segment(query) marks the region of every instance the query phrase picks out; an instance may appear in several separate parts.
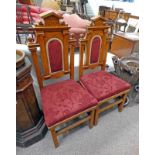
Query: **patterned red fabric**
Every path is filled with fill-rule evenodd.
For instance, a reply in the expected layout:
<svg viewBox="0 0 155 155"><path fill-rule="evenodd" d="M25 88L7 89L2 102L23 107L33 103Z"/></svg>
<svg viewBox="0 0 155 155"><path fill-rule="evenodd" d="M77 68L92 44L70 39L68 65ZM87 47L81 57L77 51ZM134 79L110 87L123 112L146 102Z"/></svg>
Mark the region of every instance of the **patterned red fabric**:
<svg viewBox="0 0 155 155"><path fill-rule="evenodd" d="M115 76L111 74L104 71L99 71L88 74L87 74L81 77L80 80L84 86L98 101L102 101L104 99L119 93L120 92L126 90L130 88L130 84Z"/></svg>
<svg viewBox="0 0 155 155"><path fill-rule="evenodd" d="M90 59L90 63L94 63L98 62L99 57L99 53L101 41L99 37L95 37L92 41L91 54Z"/></svg>
<svg viewBox="0 0 155 155"><path fill-rule="evenodd" d="M96 105L97 104L97 100L92 96L89 94L87 90L86 90L82 87L78 83L73 80L66 80L61 82L49 85L41 89L41 96L43 107L43 109L45 120L46 125L49 127L60 121L70 117L90 107L92 107Z"/></svg>
<svg viewBox="0 0 155 155"><path fill-rule="evenodd" d="M48 46L49 58L51 69L52 72L54 72L62 70L62 48L61 43L57 40L53 40L49 42Z"/></svg>

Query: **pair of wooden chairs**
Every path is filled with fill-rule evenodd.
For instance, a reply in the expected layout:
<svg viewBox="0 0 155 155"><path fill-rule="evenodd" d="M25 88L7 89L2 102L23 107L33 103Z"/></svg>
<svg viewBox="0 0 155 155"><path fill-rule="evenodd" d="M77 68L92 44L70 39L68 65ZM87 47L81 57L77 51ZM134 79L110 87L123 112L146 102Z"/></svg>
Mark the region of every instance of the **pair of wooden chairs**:
<svg viewBox="0 0 155 155"><path fill-rule="evenodd" d="M128 92L130 88L129 84L111 74L104 71L106 62L107 51L109 42L108 41L108 35L107 29L109 28L101 17L96 18L92 20L92 24L88 27L88 31L85 37L81 35L80 44L80 48L79 75L79 79L80 83L74 81L74 49L76 41L73 36L69 36L69 27L62 21L62 17L52 12L40 14L43 21L36 24L34 26L36 38L38 40L34 41L29 37L28 47L31 52L33 61L35 68L40 90L45 121L47 126L51 132L55 147L59 147L58 139L58 135L62 134L75 127L80 125L85 122L89 122L89 127L92 128L94 124L97 124L100 113L105 110L117 104L119 111L122 111L125 99ZM55 83L44 86L44 81L53 78L58 78L68 74L70 75L70 79ZM99 71L88 74L83 75L83 72L87 69L92 69L97 67L101 66L102 71ZM40 66L38 60L38 56L36 53L36 48L40 46L40 54L42 62L43 74L40 70ZM112 98L118 98L116 102L109 105L103 108L99 107ZM68 123L68 121L70 125L63 128L57 128L62 125ZM74 120L77 118L81 118L76 121ZM74 122L71 125L70 122L70 121Z"/></svg>

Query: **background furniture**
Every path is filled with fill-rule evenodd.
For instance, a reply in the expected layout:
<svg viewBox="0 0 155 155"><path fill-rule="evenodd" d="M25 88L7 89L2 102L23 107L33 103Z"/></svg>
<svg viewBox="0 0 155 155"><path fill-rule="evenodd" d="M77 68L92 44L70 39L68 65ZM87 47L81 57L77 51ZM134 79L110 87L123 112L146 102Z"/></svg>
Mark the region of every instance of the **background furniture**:
<svg viewBox="0 0 155 155"><path fill-rule="evenodd" d="M75 127L85 122L89 121L89 127L92 128L93 126L95 108L97 103L97 101L94 97L89 94L87 90L83 89L83 87L74 80L74 48L76 40L71 36L69 40L69 28L64 22L60 22L63 17L52 12L50 12L41 14L42 20L45 22L41 22L34 26L35 32L37 37L36 42L33 42L32 38L29 38L28 46L31 53L35 68L39 86L40 90L43 109L44 116L45 118L45 122L48 128L51 132L53 140L55 147L59 147L58 135L62 134ZM64 77L65 75L69 75L70 79L59 82L52 84L46 83L46 86L44 81L56 78ZM36 47L40 47L40 52L43 70L43 72L40 71L40 69ZM73 119L78 119L78 121L72 123ZM61 127L63 124L63 128Z"/></svg>
<svg viewBox="0 0 155 155"><path fill-rule="evenodd" d="M30 74L31 70L31 64L27 57L26 59L25 57L25 64L20 67L21 68L16 69L16 140L17 146L26 147L38 141L44 137L47 131L47 128L44 122L44 119L41 111L40 111L34 90L33 85L33 81Z"/></svg>
<svg viewBox="0 0 155 155"><path fill-rule="evenodd" d="M123 26L123 32L125 32L129 18L130 18L130 13L127 13L123 11L120 11L117 19L116 20L116 33L118 31L122 31L121 29Z"/></svg>
<svg viewBox="0 0 155 155"><path fill-rule="evenodd" d="M69 31L70 31L70 34L74 33L76 38L76 47L79 47L79 35L81 34L85 34L87 30L87 28L90 24L91 22L88 20L80 18L77 14L64 14L64 12L55 10L53 9L45 8L41 8L36 6L20 4L17 3L16 6L16 41L18 44L25 43L27 42L27 38L30 34L32 38L35 39L34 31L32 27L32 23L33 24L36 22L41 20L39 14L47 11L51 11L54 12L59 15L63 15L63 19L65 23L69 25L71 27Z"/></svg>
<svg viewBox="0 0 155 155"><path fill-rule="evenodd" d="M98 101L98 102L95 114L95 124L99 123L98 122L99 117L100 113L116 105L117 105L120 113L123 109L124 103L128 93L130 89L130 84L115 76L105 71L104 71L106 67L106 61L109 44L108 31L109 25L108 27L104 19L100 17L93 19L92 23L88 29L87 35L84 38L80 39L80 57L79 76L80 82L84 88L88 90ZM84 74L84 71L88 69L94 69L98 67L101 67L101 71L98 71L87 74ZM107 102L112 100L113 98L113 101L108 104L107 103Z"/></svg>
<svg viewBox="0 0 155 155"><path fill-rule="evenodd" d="M99 6L99 15L103 16L104 18L105 14L105 10L110 10L112 8L105 6Z"/></svg>
<svg viewBox="0 0 155 155"><path fill-rule="evenodd" d="M134 52L138 52L139 50L139 38L138 34L130 33L118 33L114 34L114 37L112 41L111 48L110 52L115 55L119 57L119 58L130 55Z"/></svg>
<svg viewBox="0 0 155 155"><path fill-rule="evenodd" d="M87 30L87 27L90 25L91 21L84 19L80 18L77 14L70 14L72 15L67 14L63 14L63 21L67 24L69 25L67 26L71 27L69 30L70 34L73 34L71 33L75 34L76 42L76 47L79 47L79 40L80 34L86 34Z"/></svg>
<svg viewBox="0 0 155 155"><path fill-rule="evenodd" d="M129 19L130 17L130 13L128 13L124 11L120 8L118 8L114 10L108 9L107 8L104 12L106 13L104 13L104 17L108 19L108 21L109 19L108 24L110 24L113 30L112 29L112 33L113 31L118 32L116 31L121 30L121 27L123 27L123 31L124 33Z"/></svg>
<svg viewBox="0 0 155 155"><path fill-rule="evenodd" d="M41 7L46 8L48 8L56 10L60 10L60 0L42 0Z"/></svg>
<svg viewBox="0 0 155 155"><path fill-rule="evenodd" d="M113 56L112 58L115 70L114 74L120 78L130 83L132 87L131 86L131 90L129 94L128 95L128 104L132 105L134 103L139 103L139 54L137 53L133 53L129 56L126 56L119 59L117 56Z"/></svg>
<svg viewBox="0 0 155 155"><path fill-rule="evenodd" d="M107 20L108 25L110 25L111 29L111 35L112 35L116 27L116 20L119 14L119 11L108 9L107 8L104 12L104 15L103 18L104 16Z"/></svg>
<svg viewBox="0 0 155 155"><path fill-rule="evenodd" d="M31 36L31 37L35 38L34 33L32 26L32 24L33 24L38 21L42 19L40 17L39 14L47 11L51 11L56 13L59 14L63 14L61 13L63 12L52 9L46 8L37 7L39 6L29 5L16 3L16 42L22 44L20 43L25 43L27 42L27 38L30 34Z"/></svg>

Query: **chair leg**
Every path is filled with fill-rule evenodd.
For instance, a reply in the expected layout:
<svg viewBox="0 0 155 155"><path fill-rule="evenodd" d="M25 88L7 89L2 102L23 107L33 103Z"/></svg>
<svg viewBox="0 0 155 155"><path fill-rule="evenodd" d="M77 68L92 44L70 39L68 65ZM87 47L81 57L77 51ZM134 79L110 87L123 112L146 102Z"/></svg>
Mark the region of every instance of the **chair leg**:
<svg viewBox="0 0 155 155"><path fill-rule="evenodd" d="M92 110L90 114L90 115L89 128L91 129L93 127L94 121L95 110Z"/></svg>
<svg viewBox="0 0 155 155"><path fill-rule="evenodd" d="M50 129L53 140L54 144L56 148L59 146L59 141L58 143L57 135L55 131L55 128L52 128Z"/></svg>
<svg viewBox="0 0 155 155"><path fill-rule="evenodd" d="M98 124L99 114L99 108L96 108L95 114L94 125L97 125Z"/></svg>
<svg viewBox="0 0 155 155"><path fill-rule="evenodd" d="M118 104L118 111L121 112L122 112L124 105L127 95L128 94L124 94L123 96L123 100L122 103Z"/></svg>

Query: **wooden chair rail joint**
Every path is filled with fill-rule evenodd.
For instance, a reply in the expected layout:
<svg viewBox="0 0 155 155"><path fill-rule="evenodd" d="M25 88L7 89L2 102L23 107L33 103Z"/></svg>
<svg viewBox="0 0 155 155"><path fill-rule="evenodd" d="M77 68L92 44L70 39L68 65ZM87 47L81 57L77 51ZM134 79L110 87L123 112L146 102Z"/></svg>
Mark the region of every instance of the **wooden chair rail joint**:
<svg viewBox="0 0 155 155"><path fill-rule="evenodd" d="M67 131L72 129L80 125L81 124L82 124L91 119L91 117L89 116L86 117L78 121L77 122L66 127L57 131L56 132L57 135L63 134L63 133L67 132Z"/></svg>
<svg viewBox="0 0 155 155"><path fill-rule="evenodd" d="M123 102L123 99L121 99L117 101L112 103L109 105L105 107L101 108L100 107L98 113L100 113L113 107L116 105L117 105ZM104 103L103 101L102 105ZM98 105L101 106L101 105L102 104Z"/></svg>

